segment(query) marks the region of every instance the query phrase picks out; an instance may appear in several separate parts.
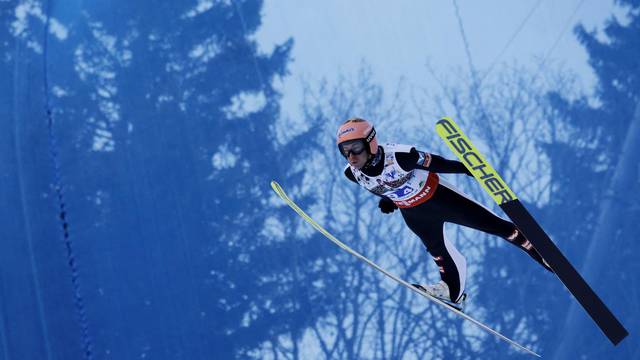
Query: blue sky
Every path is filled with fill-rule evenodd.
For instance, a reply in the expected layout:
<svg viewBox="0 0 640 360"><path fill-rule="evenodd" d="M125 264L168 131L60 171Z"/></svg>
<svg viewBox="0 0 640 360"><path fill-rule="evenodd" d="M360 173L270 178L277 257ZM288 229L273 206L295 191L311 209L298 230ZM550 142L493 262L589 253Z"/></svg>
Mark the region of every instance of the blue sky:
<svg viewBox="0 0 640 360"><path fill-rule="evenodd" d="M263 52L270 52L274 45L290 37L294 37L293 61L290 65L291 75L280 86L283 92L283 117L300 118L301 78L316 84L322 77L332 82L340 72L346 75L353 74L364 60L371 66L375 78L389 92L393 90L400 78L404 77L410 89L430 86L430 77L425 66L427 60L437 72L445 73L457 67L469 72L469 63L453 1L367 1L363 0L343 1L336 0L312 1L266 0L263 9L263 25L255 36ZM459 13L469 46L472 61L477 71L487 70L494 64L490 76L499 73L499 63L516 61L534 68L537 60L547 58L546 63L562 64L578 74L585 91L590 92L596 79L587 63L586 53L573 34L573 27L580 22L589 30L602 28L603 23L617 10L612 0L574 0L568 1L534 0L521 1L493 0L483 1L457 0Z"/></svg>

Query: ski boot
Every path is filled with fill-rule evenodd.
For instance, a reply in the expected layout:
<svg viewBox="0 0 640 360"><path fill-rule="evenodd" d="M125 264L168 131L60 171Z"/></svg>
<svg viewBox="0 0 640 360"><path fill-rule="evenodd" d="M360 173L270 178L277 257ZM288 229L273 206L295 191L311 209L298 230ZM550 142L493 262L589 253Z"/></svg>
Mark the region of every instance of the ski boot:
<svg viewBox="0 0 640 360"><path fill-rule="evenodd" d="M448 285L442 280L435 284L431 285L411 284L416 288L434 297L443 302L447 305L459 311L464 311L464 307L467 296L467 294L463 293L456 302L450 301L450 294Z"/></svg>

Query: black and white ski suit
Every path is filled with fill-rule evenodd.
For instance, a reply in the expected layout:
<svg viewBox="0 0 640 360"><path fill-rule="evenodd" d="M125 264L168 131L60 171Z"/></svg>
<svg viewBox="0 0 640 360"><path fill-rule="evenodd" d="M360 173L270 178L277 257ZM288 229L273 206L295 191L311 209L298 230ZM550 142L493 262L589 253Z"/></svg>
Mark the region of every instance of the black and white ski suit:
<svg viewBox="0 0 640 360"><path fill-rule="evenodd" d="M452 223L465 226L504 238L524 251L548 270L550 270L528 240L519 232L514 224L501 218L487 208L472 199L438 177L437 173L457 173L471 175L461 162L445 159L440 156L420 151L408 145L384 144L379 147L375 158L360 170L347 165L344 172L347 177L377 195L381 196L380 208L389 212L398 207L407 225L421 240L437 265L442 279L449 287L451 301L456 302L465 290L466 266L466 259L444 235L444 223Z"/></svg>

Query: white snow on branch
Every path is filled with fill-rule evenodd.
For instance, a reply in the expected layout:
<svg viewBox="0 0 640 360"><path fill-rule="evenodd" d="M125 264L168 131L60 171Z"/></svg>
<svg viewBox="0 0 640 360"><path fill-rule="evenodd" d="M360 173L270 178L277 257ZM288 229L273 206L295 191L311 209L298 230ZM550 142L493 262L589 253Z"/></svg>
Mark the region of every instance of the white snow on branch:
<svg viewBox="0 0 640 360"><path fill-rule="evenodd" d="M231 104L223 108L224 113L228 119L242 118L261 110L265 107L267 102L266 97L263 92L252 93L248 92L243 92L231 98Z"/></svg>
<svg viewBox="0 0 640 360"><path fill-rule="evenodd" d="M268 238L272 240L279 241L283 241L285 238L285 228L281 221L275 217L271 216L265 220L263 230L262 228L261 234Z"/></svg>
<svg viewBox="0 0 640 360"><path fill-rule="evenodd" d="M215 170L221 170L229 168L234 167L239 157L238 154L240 149L236 147L232 152L227 145L223 145L219 147L217 152L212 156L211 161L212 165Z"/></svg>
<svg viewBox="0 0 640 360"><path fill-rule="evenodd" d="M22 36L28 28L28 17L32 16L41 21L43 24L46 23L46 15L42 10L39 3L32 1L25 1L16 6L14 13L15 15L15 19L11 25L14 36ZM68 29L54 18L50 18L49 27L49 32L60 40L65 40L68 36Z"/></svg>
<svg viewBox="0 0 640 360"><path fill-rule="evenodd" d="M193 59L199 60L203 62L208 62L221 52L221 48L218 44L217 37L214 36L207 39L203 42L195 46L189 53L189 57Z"/></svg>
<svg viewBox="0 0 640 360"><path fill-rule="evenodd" d="M67 91L63 88L57 85L53 85L55 86L52 86L51 91L55 97L64 97L69 95Z"/></svg>
<svg viewBox="0 0 640 360"><path fill-rule="evenodd" d="M197 5L191 9L181 16L181 18L192 18L204 13L208 11L214 7L216 3L220 3L227 6L231 5L231 0L214 1L216 0L198 0Z"/></svg>
<svg viewBox="0 0 640 360"><path fill-rule="evenodd" d="M92 150L94 151L109 152L113 151L115 147L115 143L112 136L111 132L105 129L96 129L94 134L93 141Z"/></svg>

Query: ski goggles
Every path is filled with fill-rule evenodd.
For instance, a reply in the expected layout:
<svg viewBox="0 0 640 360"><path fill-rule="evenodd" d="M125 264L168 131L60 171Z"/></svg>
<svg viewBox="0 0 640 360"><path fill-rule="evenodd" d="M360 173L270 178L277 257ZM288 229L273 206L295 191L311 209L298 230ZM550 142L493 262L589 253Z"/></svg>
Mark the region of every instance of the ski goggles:
<svg viewBox="0 0 640 360"><path fill-rule="evenodd" d="M362 154L366 149L366 147L363 141L359 139L355 139L357 140L352 140L341 143L338 146L341 153L347 159L351 154L358 155Z"/></svg>

